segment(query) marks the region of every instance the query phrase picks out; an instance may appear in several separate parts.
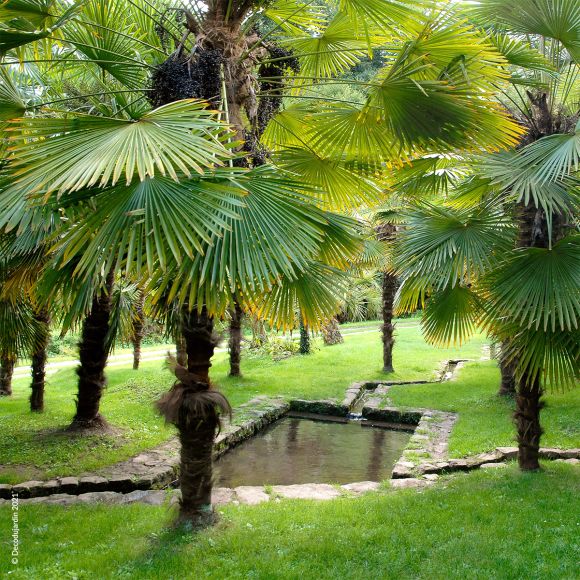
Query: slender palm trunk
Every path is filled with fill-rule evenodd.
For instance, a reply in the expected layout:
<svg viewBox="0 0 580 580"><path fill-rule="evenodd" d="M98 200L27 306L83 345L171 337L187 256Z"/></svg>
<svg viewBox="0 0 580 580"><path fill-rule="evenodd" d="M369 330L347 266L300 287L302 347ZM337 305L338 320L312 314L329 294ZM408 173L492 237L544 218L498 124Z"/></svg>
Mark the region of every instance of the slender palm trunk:
<svg viewBox="0 0 580 580"><path fill-rule="evenodd" d="M0 354L0 396L12 396L12 377L17 358L11 354L5 353Z"/></svg>
<svg viewBox="0 0 580 580"><path fill-rule="evenodd" d="M36 320L39 324L39 341L36 349L32 356L32 363L31 367L32 371L32 377L30 403L30 410L34 412L44 412L45 370L47 358L47 351L50 334L49 330L50 326L49 312L45 309L40 309L34 315Z"/></svg>
<svg viewBox="0 0 580 580"><path fill-rule="evenodd" d="M390 373L394 372L393 363L393 348L395 343L394 334L393 315L394 303L398 282L397 277L384 271L382 282L382 316L383 320L382 329L383 355L383 372Z"/></svg>
<svg viewBox="0 0 580 580"><path fill-rule="evenodd" d="M300 345L299 350L300 354L310 354L311 350L310 338L308 326L303 321L302 315L300 315L299 332L300 330Z"/></svg>
<svg viewBox="0 0 580 580"><path fill-rule="evenodd" d="M141 345L143 337L144 321L144 317L143 310L145 297L143 292L139 291L139 295L135 306L135 310L132 325L132 334L131 339L133 346L133 370L138 370L141 357Z"/></svg>
<svg viewBox="0 0 580 580"><path fill-rule="evenodd" d="M177 362L183 367L187 368L187 353L185 339L181 331L177 331L174 338L176 347L176 354Z"/></svg>
<svg viewBox="0 0 580 580"><path fill-rule="evenodd" d="M516 402L516 411L514 416L516 421L518 445L518 460L520 469L527 471L534 471L540 469L539 458L540 439L543 432L540 423L540 412L543 407L541 397L543 392L541 386L539 376L532 379L525 375L520 379Z"/></svg>
<svg viewBox="0 0 580 580"><path fill-rule="evenodd" d="M180 512L180 520L190 521L197 525L207 525L213 523L214 517L211 502L211 494L213 483L213 470L212 457L214 440L219 426L219 418L214 407L197 415L193 414L191 409L181 406L178 426L181 444L180 483L182 496ZM219 340L214 330L213 318L209 316L205 306L199 314L196 309L184 312L183 319L183 333L187 354L187 369L201 385L200 389L209 390L210 386L209 371L215 348Z"/></svg>
<svg viewBox="0 0 580 580"><path fill-rule="evenodd" d="M102 428L107 424L99 412L100 402L106 382L104 370L106 366L108 355L108 348L107 339L111 310L111 294L115 274L111 271L107 277L105 287L94 297L90 313L85 319L83 326L79 350L80 365L77 370L79 380L76 406L77 410L71 425L72 429Z"/></svg>
<svg viewBox="0 0 580 580"><path fill-rule="evenodd" d="M513 397L516 395L516 380L515 371L517 364L515 360L509 358L508 353L508 345L506 341L503 341L501 348L501 353L498 361L501 377L500 387L498 393L500 396Z"/></svg>
<svg viewBox="0 0 580 580"><path fill-rule="evenodd" d="M231 312L231 318L229 328L229 354L230 368L229 375L235 377L241 377L241 352L242 330L243 312L236 300L234 307Z"/></svg>
<svg viewBox="0 0 580 580"><path fill-rule="evenodd" d="M325 345L329 346L342 343L345 341L340 331L339 324L337 318L333 317L326 322L322 327L323 340Z"/></svg>

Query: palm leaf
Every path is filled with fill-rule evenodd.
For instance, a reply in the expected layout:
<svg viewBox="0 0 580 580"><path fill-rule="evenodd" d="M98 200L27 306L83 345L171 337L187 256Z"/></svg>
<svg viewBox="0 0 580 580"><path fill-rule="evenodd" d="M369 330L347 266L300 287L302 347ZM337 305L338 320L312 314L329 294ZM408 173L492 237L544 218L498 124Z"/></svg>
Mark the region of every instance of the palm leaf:
<svg viewBox="0 0 580 580"><path fill-rule="evenodd" d="M178 181L179 171L189 177L192 171L202 173L207 168L222 164L230 156L218 139L224 128L205 107L205 102L186 100L169 104L147 113L137 120L128 120L76 115L65 119L43 118L25 118L10 128L16 132L10 150L15 158L14 167L19 187L36 191L42 188L48 191L77 191L85 187L115 185L123 176L127 185L131 184L136 174L141 181L148 177L153 178L158 173ZM26 140L21 138L20 131L26 132Z"/></svg>

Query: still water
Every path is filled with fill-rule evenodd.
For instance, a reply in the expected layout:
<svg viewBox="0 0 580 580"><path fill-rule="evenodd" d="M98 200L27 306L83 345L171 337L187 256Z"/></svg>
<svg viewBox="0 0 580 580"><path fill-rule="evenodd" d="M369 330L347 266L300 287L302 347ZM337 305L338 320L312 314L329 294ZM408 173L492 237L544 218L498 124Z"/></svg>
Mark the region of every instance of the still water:
<svg viewBox="0 0 580 580"><path fill-rule="evenodd" d="M216 462L215 469L218 486L233 487L244 485L284 485L304 483L335 483L339 484L366 480L379 481L389 478L394 464L400 456L410 437L411 433L374 428L362 427L360 423L354 422L343 424L285 417L252 438L244 442L227 453Z"/></svg>

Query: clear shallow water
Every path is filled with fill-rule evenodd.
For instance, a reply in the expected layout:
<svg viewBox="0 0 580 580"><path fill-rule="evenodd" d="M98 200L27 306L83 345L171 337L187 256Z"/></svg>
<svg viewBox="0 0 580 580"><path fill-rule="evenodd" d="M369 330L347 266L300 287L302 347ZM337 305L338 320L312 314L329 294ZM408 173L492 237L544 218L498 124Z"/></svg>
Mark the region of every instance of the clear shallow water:
<svg viewBox="0 0 580 580"><path fill-rule="evenodd" d="M340 484L366 480L379 481L389 478L394 464L400 456L410 437L411 433L374 428L362 427L360 423L335 423L285 417L255 436L239 445L220 458L215 465L216 480L219 486L232 487L243 485L286 485L304 483L335 483Z"/></svg>

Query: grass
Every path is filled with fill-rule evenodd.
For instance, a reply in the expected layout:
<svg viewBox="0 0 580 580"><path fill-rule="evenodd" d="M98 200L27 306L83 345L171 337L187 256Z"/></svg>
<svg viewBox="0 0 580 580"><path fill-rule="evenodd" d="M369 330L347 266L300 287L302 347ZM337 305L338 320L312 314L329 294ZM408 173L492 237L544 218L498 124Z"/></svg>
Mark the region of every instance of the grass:
<svg viewBox="0 0 580 580"><path fill-rule="evenodd" d="M514 400L498 397L497 392L500 380L499 371L494 361L469 363L459 371L456 379L449 382L432 385L413 385L402 387L392 387L389 393L390 402L396 406L432 408L459 413L459 418L452 432L449 443L451 457L459 457L492 450L498 446L515 446L514 426L511 419L514 407ZM545 447L573 448L580 446L580 425L578 421L578 414L580 407L580 389L561 392L548 392L545 397L546 406L541 415L541 421L545 431L541 444Z"/></svg>
<svg viewBox="0 0 580 580"><path fill-rule="evenodd" d="M62 431L73 417L76 380L74 369L64 369L49 377L46 393L46 413L32 414L28 411L29 378L14 381L14 397L0 400L0 455L3 465L0 469L0 483L14 483L28 479L75 475L120 461L167 440L173 432L153 411L153 402L172 382L161 361L144 363L138 372L122 367L111 367L107 372L109 385L102 402L102 414L121 432L115 436L75 437L63 436ZM321 348L310 356L297 356L278 362L262 357L247 357L242 366L244 377L238 379L228 378L227 354L221 352L216 355L212 374L213 380L227 395L235 407L259 395L317 399L333 397L342 400L346 388L354 381L383 379L380 334L371 332L346 336L344 344ZM406 320L399 326L394 359L396 373L388 376L392 380L412 380L433 378L433 372L442 360L459 356L479 358L483 341L479 338L463 349L435 349L422 341L419 328Z"/></svg>
<svg viewBox="0 0 580 580"><path fill-rule="evenodd" d="M340 499L327 502L285 501L254 506L229 506L223 510L221 523L212 530L193 535L165 528L173 516L166 508L140 505L120 506L75 506L64 509L58 506L22 505L20 511L21 556L18 566L12 567L7 556L0 559L0 567L13 579L164 578L258 579L411 578L533 578L552 579L577 578L579 469L574 466L551 463L539 474L521 474L513 465L503 470L475 472L447 479L425 492L408 491L376 493L357 499ZM0 509L0 553L9 555L11 532L11 511L5 506Z"/></svg>

